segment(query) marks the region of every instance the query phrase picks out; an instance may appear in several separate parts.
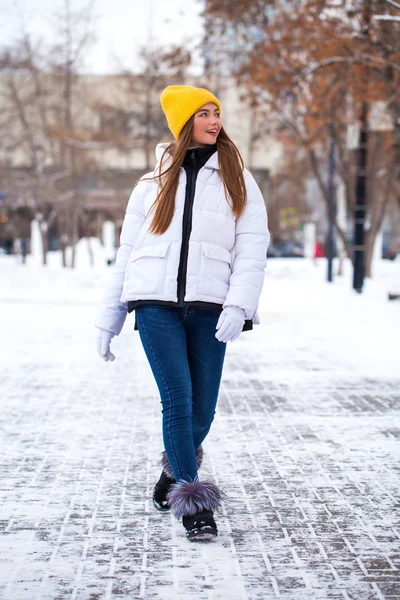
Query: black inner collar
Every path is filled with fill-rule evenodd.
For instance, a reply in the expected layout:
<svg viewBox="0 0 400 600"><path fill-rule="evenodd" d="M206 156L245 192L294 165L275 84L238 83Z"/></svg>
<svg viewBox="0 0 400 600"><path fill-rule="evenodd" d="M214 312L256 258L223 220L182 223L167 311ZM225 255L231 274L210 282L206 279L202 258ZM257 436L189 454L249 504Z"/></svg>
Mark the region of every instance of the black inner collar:
<svg viewBox="0 0 400 600"><path fill-rule="evenodd" d="M193 152L195 159L197 165L203 166L214 153L216 152L217 148L216 144L212 144L194 148L189 148L186 153L185 157L183 161L183 166L188 167L192 166L193 162Z"/></svg>

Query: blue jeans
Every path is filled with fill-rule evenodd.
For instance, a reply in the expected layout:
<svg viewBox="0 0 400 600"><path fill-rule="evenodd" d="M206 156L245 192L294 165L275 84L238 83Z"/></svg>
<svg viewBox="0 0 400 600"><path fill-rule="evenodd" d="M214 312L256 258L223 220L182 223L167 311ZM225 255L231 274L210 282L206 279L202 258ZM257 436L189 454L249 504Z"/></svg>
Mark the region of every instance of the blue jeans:
<svg viewBox="0 0 400 600"><path fill-rule="evenodd" d="M177 308L148 305L136 308L136 320L142 343L160 392L163 418L163 436L165 451L176 480L190 481L197 479L196 451L207 435L214 417L226 348L226 344L218 341L215 337L216 328L219 312L191 307Z"/></svg>

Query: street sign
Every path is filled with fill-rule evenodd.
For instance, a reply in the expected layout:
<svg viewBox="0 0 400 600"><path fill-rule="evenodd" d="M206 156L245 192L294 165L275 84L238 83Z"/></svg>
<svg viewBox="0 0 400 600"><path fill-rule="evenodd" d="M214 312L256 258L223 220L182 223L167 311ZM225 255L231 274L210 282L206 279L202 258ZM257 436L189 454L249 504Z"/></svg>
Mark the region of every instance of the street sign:
<svg viewBox="0 0 400 600"><path fill-rule="evenodd" d="M298 223L298 213L297 208L293 207L288 207L280 209L280 224L282 228L291 227L297 227Z"/></svg>

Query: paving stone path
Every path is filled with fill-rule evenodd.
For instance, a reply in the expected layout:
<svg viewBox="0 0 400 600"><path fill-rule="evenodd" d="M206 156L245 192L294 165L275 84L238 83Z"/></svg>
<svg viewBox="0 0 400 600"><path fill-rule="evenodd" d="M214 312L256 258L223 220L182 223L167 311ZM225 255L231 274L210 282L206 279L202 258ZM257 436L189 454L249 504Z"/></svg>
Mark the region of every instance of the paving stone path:
<svg viewBox="0 0 400 600"><path fill-rule="evenodd" d="M162 448L160 408L157 393L137 335L126 329L114 345L117 361L104 365L94 353L93 306L57 304L42 307L2 303L1 328L13 332L1 352L0 599L21 600L138 598L172 600L373 599L400 599L399 423L399 379L376 380L347 369L345 363L333 363L329 351L317 354L305 339L290 334L290 323L283 336L269 335L266 326L242 336L228 351L217 416L205 445L204 476L213 477L228 495L218 518L220 537L211 543L191 544L185 538L183 528L170 514L158 514L151 505L151 491L159 472L157 461Z"/></svg>

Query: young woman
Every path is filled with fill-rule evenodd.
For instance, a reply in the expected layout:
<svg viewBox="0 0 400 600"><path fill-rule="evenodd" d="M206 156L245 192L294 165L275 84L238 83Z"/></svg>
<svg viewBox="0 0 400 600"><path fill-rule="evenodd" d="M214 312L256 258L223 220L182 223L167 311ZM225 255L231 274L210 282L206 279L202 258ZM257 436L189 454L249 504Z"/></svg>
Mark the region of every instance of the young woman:
<svg viewBox="0 0 400 600"><path fill-rule="evenodd" d="M154 489L153 500L156 509L164 511L171 508L177 518L181 518L189 540L208 539L218 534L213 514L224 495L213 482L200 480L198 474L202 458L202 443L208 433L214 417L227 342L234 340L257 320L256 311L263 283L269 237L264 201L255 180L244 167L239 151L222 127L219 101L209 90L187 86L168 86L161 95L161 104L176 142L157 145L158 164L153 172L141 178L130 197L121 233L121 244L110 284L105 294L96 325L99 329L98 350L105 362L115 358L110 349L110 340L121 332L127 312L135 310L137 328L160 393L162 403L164 452L161 459L162 474Z"/></svg>

